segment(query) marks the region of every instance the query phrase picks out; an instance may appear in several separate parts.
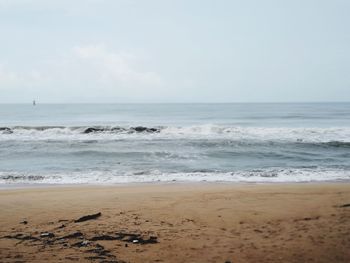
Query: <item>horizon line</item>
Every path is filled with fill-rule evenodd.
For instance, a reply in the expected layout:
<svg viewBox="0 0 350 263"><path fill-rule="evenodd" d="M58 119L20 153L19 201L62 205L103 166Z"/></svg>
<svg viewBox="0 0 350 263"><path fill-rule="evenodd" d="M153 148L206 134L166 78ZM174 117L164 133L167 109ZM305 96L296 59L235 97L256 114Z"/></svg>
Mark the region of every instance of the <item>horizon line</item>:
<svg viewBox="0 0 350 263"><path fill-rule="evenodd" d="M231 102L42 102L35 100L36 101L36 105L45 104L45 105L50 104L286 104L315 103L350 103L350 100L345 101L265 101L261 102L257 101L253 101ZM24 104L24 105L28 104L32 105L32 101L28 102L0 102L0 105L5 105Z"/></svg>

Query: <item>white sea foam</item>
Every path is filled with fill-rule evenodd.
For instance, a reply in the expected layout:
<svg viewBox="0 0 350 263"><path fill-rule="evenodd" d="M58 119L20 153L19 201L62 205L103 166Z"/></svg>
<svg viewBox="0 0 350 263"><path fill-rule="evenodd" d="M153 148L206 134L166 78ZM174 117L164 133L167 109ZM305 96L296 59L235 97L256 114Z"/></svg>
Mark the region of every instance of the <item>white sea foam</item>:
<svg viewBox="0 0 350 263"><path fill-rule="evenodd" d="M266 127L240 127L212 125L207 125L189 126L175 127L177 126L161 127L156 127L159 132L134 132L131 127L124 127L120 130L113 130L112 127L102 127L103 131L83 133L89 127L47 127L43 128L39 127L15 127L11 128L12 133L5 131L0 131L0 141L15 140L23 141L64 140L74 141L85 140L130 140L177 139L189 139L193 140L200 139L226 139L240 141L250 140L257 141L267 141L308 142L312 143L337 141L342 142L350 142L350 127L318 128L298 128L282 127L278 128Z"/></svg>
<svg viewBox="0 0 350 263"><path fill-rule="evenodd" d="M334 169L284 169L262 169L246 171L224 172L189 172L163 173L156 170L148 172L144 172L140 171L121 174L117 171L94 171L62 173L54 173L46 174L40 173L0 172L0 185L19 184L107 184L130 183L165 182L171 182L175 181L182 182L199 182L203 181L210 182L246 182L255 183L290 182L311 182L334 181L346 181L350 180L350 171Z"/></svg>

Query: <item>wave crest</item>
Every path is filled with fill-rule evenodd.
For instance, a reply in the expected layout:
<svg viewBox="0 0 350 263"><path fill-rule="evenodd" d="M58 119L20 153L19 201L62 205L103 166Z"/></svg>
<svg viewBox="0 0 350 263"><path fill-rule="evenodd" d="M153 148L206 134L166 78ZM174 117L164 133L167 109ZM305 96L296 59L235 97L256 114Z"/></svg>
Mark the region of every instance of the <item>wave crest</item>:
<svg viewBox="0 0 350 263"><path fill-rule="evenodd" d="M350 143L350 127L332 128L297 128L283 127L279 128L269 127L245 127L235 126L209 125L183 126L154 126L150 127L142 126L80 126L76 127L60 126L28 126L0 127L0 141L3 140L105 140L128 139L220 139L225 139L237 141L267 141L288 142L311 143L326 143L330 146L335 147L349 147Z"/></svg>
<svg viewBox="0 0 350 263"><path fill-rule="evenodd" d="M54 173L46 174L40 173L0 172L0 185L17 184L104 184L127 183L165 182L171 182L175 181L184 182L199 182L203 181L210 182L251 182L255 183L282 182L308 182L331 181L346 181L350 180L350 170L319 168L267 168L265 169L243 170L228 172L211 172L207 171L189 172L181 172L165 173L157 170L147 171L136 171L124 173L117 171L86 171L66 173Z"/></svg>

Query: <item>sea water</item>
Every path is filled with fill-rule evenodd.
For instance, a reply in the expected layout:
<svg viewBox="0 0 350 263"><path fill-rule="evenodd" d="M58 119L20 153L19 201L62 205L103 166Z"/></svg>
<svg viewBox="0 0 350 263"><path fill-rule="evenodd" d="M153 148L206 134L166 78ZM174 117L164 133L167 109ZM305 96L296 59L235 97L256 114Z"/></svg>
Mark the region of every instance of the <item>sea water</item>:
<svg viewBox="0 0 350 263"><path fill-rule="evenodd" d="M299 182L322 181L342 181L350 179L350 103L282 103L202 104L39 104L35 106L28 104L0 104L0 184L4 186L12 184L73 184L78 183L101 184L167 181L258 182Z"/></svg>

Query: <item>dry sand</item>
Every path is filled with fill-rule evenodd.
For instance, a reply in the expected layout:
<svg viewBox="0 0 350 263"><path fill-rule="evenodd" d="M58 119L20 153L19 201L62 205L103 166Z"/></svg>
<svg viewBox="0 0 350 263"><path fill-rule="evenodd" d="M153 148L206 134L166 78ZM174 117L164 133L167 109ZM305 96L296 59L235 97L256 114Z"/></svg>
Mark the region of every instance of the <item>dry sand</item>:
<svg viewBox="0 0 350 263"><path fill-rule="evenodd" d="M271 185L229 184L184 184L117 186L111 187L63 187L34 189L0 190L0 262L223 262L328 262L350 262L350 206L343 206L350 203L350 184L321 183L323 184L275 184ZM98 212L103 214L96 219L78 223L73 222L82 216ZM54 237L39 237L44 232L54 233ZM75 237L60 238L66 235L75 233Z"/></svg>

